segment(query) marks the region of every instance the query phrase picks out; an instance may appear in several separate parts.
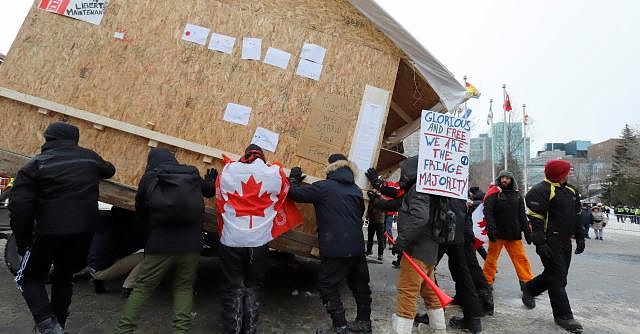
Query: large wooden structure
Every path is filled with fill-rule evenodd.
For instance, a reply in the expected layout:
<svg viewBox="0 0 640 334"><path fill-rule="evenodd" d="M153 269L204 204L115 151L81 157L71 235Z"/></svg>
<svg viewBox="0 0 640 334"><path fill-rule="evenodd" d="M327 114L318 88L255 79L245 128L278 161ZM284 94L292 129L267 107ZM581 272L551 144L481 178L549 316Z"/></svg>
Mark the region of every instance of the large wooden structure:
<svg viewBox="0 0 640 334"><path fill-rule="evenodd" d="M143 171L149 146L165 145L172 148L181 162L195 165L202 169L220 167L222 154L235 158L249 143L256 127L264 127L280 134L276 152L267 154L268 160L281 162L285 167L300 165L313 179L324 178L325 157L334 152L350 153L358 122L367 122L363 107L368 102L384 106L385 116L373 160L379 168L389 168L403 158L390 149L413 130L422 109L447 109L423 71L418 71L411 57L362 10L361 1L331 0L251 0L187 0L179 2L122 0L111 0L100 25L90 24L40 10L35 2L0 70L0 169L12 172L29 157L35 155L43 141L42 132L50 122L63 120L80 127L80 144L95 150L118 167L116 175L102 190L101 196L105 201L128 207L132 205L132 194ZM237 37L232 55L211 51L206 47L180 40L186 23L209 27L213 32ZM292 53L288 69L283 70L261 62L240 59L242 37L262 37L262 56L270 46ZM304 207L308 222L272 244L274 248L309 255L315 243L312 208ZM327 49L320 81L311 80L295 74L303 43L314 43ZM222 120L226 105L231 102L252 107L251 119L247 127ZM114 38L115 32L125 33L125 39ZM213 231L214 219L208 219L208 229Z"/></svg>

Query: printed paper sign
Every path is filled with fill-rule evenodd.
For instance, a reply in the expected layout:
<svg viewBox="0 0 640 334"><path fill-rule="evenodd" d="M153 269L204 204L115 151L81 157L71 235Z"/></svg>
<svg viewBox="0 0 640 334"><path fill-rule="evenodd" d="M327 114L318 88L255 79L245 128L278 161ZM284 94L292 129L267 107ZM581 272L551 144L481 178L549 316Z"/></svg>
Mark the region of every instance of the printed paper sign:
<svg viewBox="0 0 640 334"><path fill-rule="evenodd" d="M100 24L104 14L104 12L108 4L108 0L42 0L40 4L40 9L50 12L59 14L96 25Z"/></svg>
<svg viewBox="0 0 640 334"><path fill-rule="evenodd" d="M225 112L223 119L224 120L229 122L238 124L243 125L247 125L249 121L252 108L245 106L233 103L228 103Z"/></svg>
<svg viewBox="0 0 640 334"><path fill-rule="evenodd" d="M262 40L259 38L249 38L245 37L243 40L242 59L253 60L261 60L261 44Z"/></svg>
<svg viewBox="0 0 640 334"><path fill-rule="evenodd" d="M220 34L212 33L210 42L208 48L211 50L222 52L228 54L232 54L236 39L235 37L228 36Z"/></svg>
<svg viewBox="0 0 640 334"><path fill-rule="evenodd" d="M264 63L283 69L287 69L289 61L291 57L290 53L275 48L269 47L267 51L265 56Z"/></svg>
<svg viewBox="0 0 640 334"><path fill-rule="evenodd" d="M469 166L469 136L471 128L471 121L457 117L426 110L422 111L421 127L419 139L419 149L418 172L416 186L416 190L420 192L462 199L467 199Z"/></svg>
<svg viewBox="0 0 640 334"><path fill-rule="evenodd" d="M251 143L259 146L265 150L272 152L275 152L279 139L279 134L271 131L262 127L258 127L256 130Z"/></svg>
<svg viewBox="0 0 640 334"><path fill-rule="evenodd" d="M312 62L304 59L300 59L300 61L296 71L297 75L301 76L318 81L320 77L322 71L323 65Z"/></svg>
<svg viewBox="0 0 640 334"><path fill-rule="evenodd" d="M360 170L366 170L372 166L379 140L380 133L382 126L384 114L384 108L377 104L367 101L364 105L364 109L362 110L363 116L357 126L356 133L354 139L353 146L357 148L353 153L351 158L358 168Z"/></svg>
<svg viewBox="0 0 640 334"><path fill-rule="evenodd" d="M187 23L185 27L184 31L182 35L182 40L190 42L201 45L205 46L210 29L196 25Z"/></svg>
<svg viewBox="0 0 640 334"><path fill-rule="evenodd" d="M311 61L318 64L322 64L326 53L326 49L318 45L308 43L304 43L301 54L301 58Z"/></svg>

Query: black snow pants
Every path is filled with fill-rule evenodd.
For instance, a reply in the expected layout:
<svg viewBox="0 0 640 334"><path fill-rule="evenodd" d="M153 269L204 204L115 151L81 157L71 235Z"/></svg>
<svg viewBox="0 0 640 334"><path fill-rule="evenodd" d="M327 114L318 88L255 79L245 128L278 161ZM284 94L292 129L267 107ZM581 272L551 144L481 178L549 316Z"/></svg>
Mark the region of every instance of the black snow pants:
<svg viewBox="0 0 640 334"><path fill-rule="evenodd" d="M448 264L451 275L455 283L457 303L462 307L464 318L469 319L483 316L482 305L479 298L478 291L473 283L466 254L464 245L440 245L439 250L439 261L445 253L448 257Z"/></svg>
<svg viewBox="0 0 640 334"><path fill-rule="evenodd" d="M330 315L334 327L339 327L347 324L344 307L341 301L339 288L340 282L346 279L348 286L352 292L357 308L356 320L366 321L370 321L371 307L371 290L369 285L370 279L367 262L365 256L355 256L357 257L337 258L322 258L319 271L318 286L321 296L323 304Z"/></svg>
<svg viewBox="0 0 640 334"><path fill-rule="evenodd" d="M15 280L32 314L34 321L38 323L51 317L55 316L59 323L64 327L69 314L68 310L71 303L73 288L72 278L74 273L85 267L91 238L90 234L54 235L37 234L34 238L30 247L24 255L22 263ZM51 298L49 299L45 285L48 277L51 284ZM49 273L53 263L53 272Z"/></svg>
<svg viewBox="0 0 640 334"><path fill-rule="evenodd" d="M549 298L553 313L554 319L572 319L573 315L567 294L565 288L567 284L567 277L572 255L572 248L571 239L552 235L547 238L547 243L551 249L553 255L549 258L545 257L540 257L544 268L542 273L526 283L525 287L529 293L535 296L541 295L544 291L548 291Z"/></svg>

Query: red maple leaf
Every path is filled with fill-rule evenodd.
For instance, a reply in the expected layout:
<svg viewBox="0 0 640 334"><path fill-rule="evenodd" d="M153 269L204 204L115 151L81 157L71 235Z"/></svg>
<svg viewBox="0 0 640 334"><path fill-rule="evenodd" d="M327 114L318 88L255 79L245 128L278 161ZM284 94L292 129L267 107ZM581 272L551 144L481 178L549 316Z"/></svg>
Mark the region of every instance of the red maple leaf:
<svg viewBox="0 0 640 334"><path fill-rule="evenodd" d="M482 229L481 232L482 235L487 235L488 233L487 228L486 230L487 223L485 219L484 218L476 224Z"/></svg>
<svg viewBox="0 0 640 334"><path fill-rule="evenodd" d="M236 217L249 216L250 218L250 223L249 228L252 228L252 216L264 217L264 210L273 204L273 202L270 197L270 193L265 192L264 194L260 195L260 191L262 187L262 182L256 182L253 176L250 176L246 183L241 181L242 191L242 195L238 194L236 190L232 193L228 193L228 204L235 209L235 213Z"/></svg>

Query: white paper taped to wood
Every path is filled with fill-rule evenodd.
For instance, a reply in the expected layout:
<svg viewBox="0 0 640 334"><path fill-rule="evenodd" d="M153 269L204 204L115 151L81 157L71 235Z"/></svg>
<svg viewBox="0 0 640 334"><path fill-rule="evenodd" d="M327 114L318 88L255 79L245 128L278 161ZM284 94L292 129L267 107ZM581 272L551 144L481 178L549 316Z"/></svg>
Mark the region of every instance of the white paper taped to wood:
<svg viewBox="0 0 640 334"><path fill-rule="evenodd" d="M251 143L259 146L263 149L271 152L275 152L279 139L279 134L271 131L262 127L258 127L255 132Z"/></svg>
<svg viewBox="0 0 640 334"><path fill-rule="evenodd" d="M205 46L210 29L196 25L187 23L185 27L184 31L182 35L182 40Z"/></svg>
<svg viewBox="0 0 640 334"><path fill-rule="evenodd" d="M323 65L312 62L305 59L300 59L296 72L297 75L318 81L319 81L323 66Z"/></svg>
<svg viewBox="0 0 640 334"><path fill-rule="evenodd" d="M228 54L232 54L236 39L237 38L229 36L215 33L212 33L210 43L209 41L208 49L221 52Z"/></svg>
<svg viewBox="0 0 640 334"><path fill-rule="evenodd" d="M252 38L244 37L243 40L242 59L251 60L261 60L261 46L262 40L259 38Z"/></svg>
<svg viewBox="0 0 640 334"><path fill-rule="evenodd" d="M282 50L270 47L269 47L267 51L264 59L264 63L283 69L287 69L289 61L291 57L291 54Z"/></svg>
<svg viewBox="0 0 640 334"><path fill-rule="evenodd" d="M246 126L249 122L252 108L250 107L237 104L233 103L228 103L224 115L223 120L233 123L242 125Z"/></svg>
<svg viewBox="0 0 640 334"><path fill-rule="evenodd" d="M309 43L304 43L301 54L301 58L314 62L318 64L322 64L326 53L326 49L318 45Z"/></svg>
<svg viewBox="0 0 640 334"><path fill-rule="evenodd" d="M372 166L377 147L384 114L384 110L382 106L371 102L365 102L364 107L362 112L363 114L362 122L359 122L356 132L356 136L353 145L359 149L355 150L351 158L358 168L360 170L366 170Z"/></svg>

